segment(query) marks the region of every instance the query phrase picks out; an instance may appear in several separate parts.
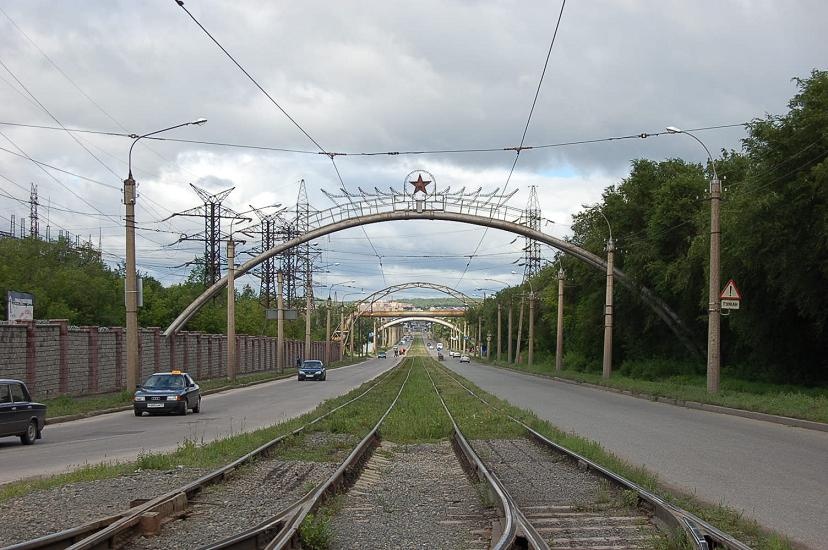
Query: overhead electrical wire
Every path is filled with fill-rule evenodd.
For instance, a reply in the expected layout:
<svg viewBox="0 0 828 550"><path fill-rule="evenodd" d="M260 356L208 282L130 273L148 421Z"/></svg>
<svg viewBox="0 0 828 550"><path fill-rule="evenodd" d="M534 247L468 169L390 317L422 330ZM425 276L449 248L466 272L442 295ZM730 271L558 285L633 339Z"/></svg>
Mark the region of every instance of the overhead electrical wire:
<svg viewBox="0 0 828 550"><path fill-rule="evenodd" d="M525 142L526 137L541 89L553 47L557 36L565 6L567 0L562 0L560 9L551 41L548 49L547 54L528 116L524 127L519 146L515 150L515 157L507 177L506 182L503 188L502 197L497 206L500 207L505 199L506 193ZM461 284L472 260L482 244L488 232L488 227L486 227L474 251L470 257L460 278L455 285L455 289Z"/></svg>
<svg viewBox="0 0 828 550"><path fill-rule="evenodd" d="M128 132L127 128L80 87L44 50L25 32L7 12L0 7L0 11L23 37L43 56L62 77L66 80L88 101L100 112L125 132ZM150 147L146 142L141 142L141 146L168 163L172 163L172 161ZM154 201L148 197L144 198L164 210L171 212L162 205ZM21 93L24 98L31 100L26 96ZM72 130L82 132L82 130ZM99 151L103 151L96 147ZM128 136L131 134L124 134Z"/></svg>
<svg viewBox="0 0 828 550"><path fill-rule="evenodd" d="M329 156L337 176L343 189L347 189L343 179L334 159L334 155L330 153L299 124L256 80L230 53L193 15L185 6L183 0L173 0L190 18L222 51L236 66L268 99L293 125L297 128L318 148L320 152ZM385 282L385 276L383 268L382 257L377 251L364 226L360 226L376 256L379 262L380 272Z"/></svg>
<svg viewBox="0 0 828 550"><path fill-rule="evenodd" d="M316 151L266 146L262 145L233 143L154 136L146 137L145 140L167 141L177 143L203 145L265 151L340 157L398 156L485 153L496 153L514 151L519 148L523 151L573 146L634 139L642 139L670 134L665 131L656 131L597 138L593 138L532 145L478 148L463 148L383 151L363 152L343 152L331 153ZM691 128L685 130L691 132L699 132L740 127L744 127L749 122L740 122ZM132 134L104 131L73 128L68 130L75 133L86 133L107 136L130 138ZM63 131L61 127L0 121L0 125L27 128Z"/></svg>

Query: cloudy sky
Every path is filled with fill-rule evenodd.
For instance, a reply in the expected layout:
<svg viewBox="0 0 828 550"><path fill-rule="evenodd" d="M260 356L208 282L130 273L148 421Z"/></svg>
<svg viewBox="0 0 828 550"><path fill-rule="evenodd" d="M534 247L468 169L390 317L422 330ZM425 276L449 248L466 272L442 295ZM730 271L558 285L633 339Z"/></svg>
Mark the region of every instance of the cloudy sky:
<svg viewBox="0 0 828 550"><path fill-rule="evenodd" d="M238 211L295 204L299 181L305 179L311 204L321 210L333 204L320 190L336 191L341 185L330 159L317 151L352 153L416 150L502 148L519 145L555 27L561 3L520 1L318 2L186 1L186 6L314 141L304 134L257 89L173 0L119 1L0 1L0 230L9 231L11 216L29 218L29 185L38 185L41 234L48 220L53 239L62 230L100 244L112 265L124 259L122 183L127 171L128 137L19 126L28 125L141 134L205 116L209 123L170 131L165 137L291 150L295 152L162 141L141 141L132 155L133 173L139 182L137 255L139 269L169 284L183 280L190 268L182 266L204 250L199 242L175 243L180 235L200 232L202 221L168 216L200 205L190 183L213 192L235 187L223 204ZM566 6L524 144L541 145L662 131L667 124L689 129L738 123L769 114L784 113L795 88L790 79L824 67L828 49L824 33L828 4L823 0L781 2L770 0L571 0ZM419 221L390 223L337 233L317 242L326 268L316 279L339 293L426 280L480 295L479 289L519 282L522 241L496 231L484 230L461 224ZM631 159L679 157L701 162L705 152L686 135L665 136L546 148L522 153L508 187L519 190L509 204L524 206L530 185L536 185L549 233L566 236L572 214L599 200L602 190L626 176ZM504 188L515 152L487 153L337 157L337 165L347 189L399 186L411 170L429 170L443 187ZM698 132L711 150L740 147L742 127Z"/></svg>

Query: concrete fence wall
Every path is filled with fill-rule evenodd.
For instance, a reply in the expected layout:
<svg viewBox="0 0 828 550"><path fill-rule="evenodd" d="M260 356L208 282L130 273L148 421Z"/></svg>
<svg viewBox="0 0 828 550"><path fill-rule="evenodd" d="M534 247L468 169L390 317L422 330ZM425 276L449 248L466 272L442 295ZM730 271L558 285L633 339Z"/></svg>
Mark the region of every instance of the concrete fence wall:
<svg viewBox="0 0 828 550"><path fill-rule="evenodd" d="M66 395L74 396L118 391L126 388L126 336L123 327L71 326L64 320L53 320L45 323L0 324L0 378L13 378L25 381L33 395L44 398ZM188 372L197 380L226 377L227 336L194 332L181 332L169 338L163 335L160 328L142 328L139 335L139 350L140 380L155 372L177 369ZM275 337L237 335L237 373L241 374L276 370L277 345ZM319 358L329 363L340 360L338 343L312 342L311 358ZM304 341L285 340L283 367L295 369L297 356L304 359Z"/></svg>

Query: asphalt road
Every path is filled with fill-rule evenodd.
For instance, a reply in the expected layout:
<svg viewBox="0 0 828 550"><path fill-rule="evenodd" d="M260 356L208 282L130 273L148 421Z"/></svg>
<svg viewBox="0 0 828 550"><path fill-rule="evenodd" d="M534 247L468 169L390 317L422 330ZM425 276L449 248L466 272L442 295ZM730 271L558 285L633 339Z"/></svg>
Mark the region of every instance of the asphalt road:
<svg viewBox="0 0 828 550"><path fill-rule="evenodd" d="M323 401L344 394L388 369L398 362L393 358L383 359L374 359L354 365L328 370L326 382L307 381L299 383L294 377L214 394L202 397L202 413L183 416L152 416L134 417L132 410L97 416L81 420L46 426L42 438L32 446L22 446L17 438L0 438L0 483L37 475L58 473L86 463L134 459L143 451L171 451L188 438L200 443L267 426L298 416L314 408Z"/></svg>
<svg viewBox="0 0 828 550"><path fill-rule="evenodd" d="M634 464L644 466L669 485L713 503L723 503L813 549L828 549L828 433L790 427L754 420L673 406L477 364L461 364L446 355L445 365L487 391L519 407L530 410L561 429L601 443L608 450Z"/></svg>

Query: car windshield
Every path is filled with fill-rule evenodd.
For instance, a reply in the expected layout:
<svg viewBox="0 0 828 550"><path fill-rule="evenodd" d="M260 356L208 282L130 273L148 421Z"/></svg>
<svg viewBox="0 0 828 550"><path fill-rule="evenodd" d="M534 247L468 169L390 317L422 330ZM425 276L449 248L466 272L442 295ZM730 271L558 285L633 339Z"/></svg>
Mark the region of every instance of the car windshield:
<svg viewBox="0 0 828 550"><path fill-rule="evenodd" d="M304 369L321 369L322 367L322 362L320 361L314 360L310 360L308 361L304 361L302 367Z"/></svg>
<svg viewBox="0 0 828 550"><path fill-rule="evenodd" d="M186 386L184 377L183 375L161 374L150 376L143 385L144 388L151 389L181 389Z"/></svg>

